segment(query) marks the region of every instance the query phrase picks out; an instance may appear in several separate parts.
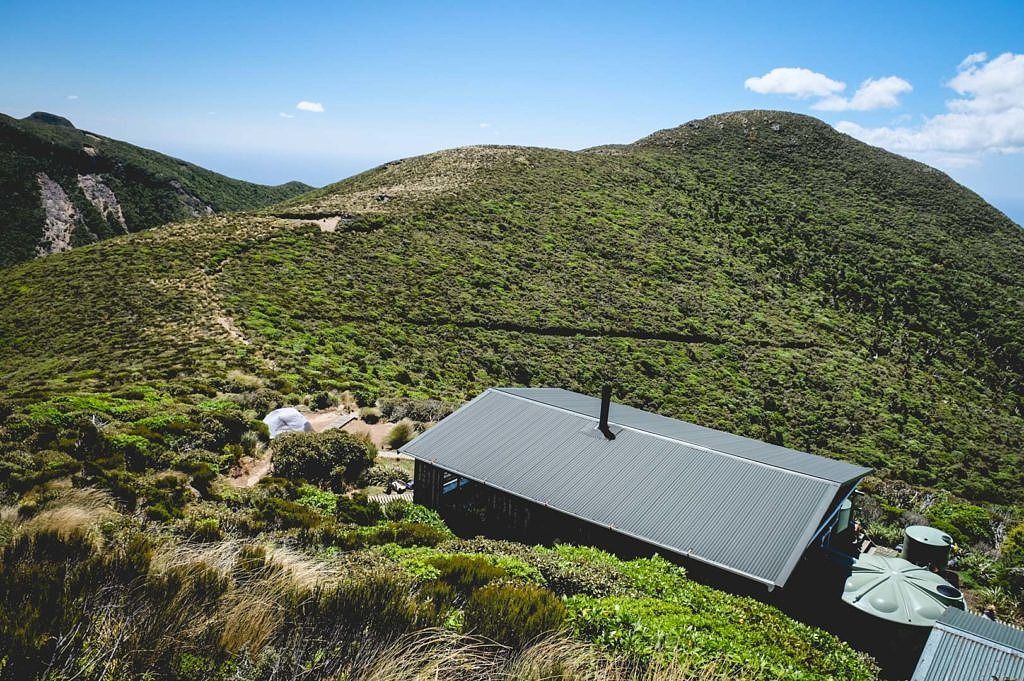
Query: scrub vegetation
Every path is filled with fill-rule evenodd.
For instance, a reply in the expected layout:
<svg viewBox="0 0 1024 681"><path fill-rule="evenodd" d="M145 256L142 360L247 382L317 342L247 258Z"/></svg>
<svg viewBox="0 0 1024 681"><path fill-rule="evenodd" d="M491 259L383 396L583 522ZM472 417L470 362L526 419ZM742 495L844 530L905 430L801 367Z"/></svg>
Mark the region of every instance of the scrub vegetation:
<svg viewBox="0 0 1024 681"><path fill-rule="evenodd" d="M659 413L876 468L864 511L872 536L894 539L908 521L930 521L958 538L970 588L1018 608L1024 463L1024 236L1017 225L938 171L861 144L808 117L770 111L712 116L628 145L576 151L479 146L398 161L269 208L178 223L0 269L0 617L0 674L10 678L117 678L149 671L153 678L390 678L430 676L545 678L536 669L560 670L552 678L874 678L874 665L823 631L796 623L774 608L701 585L660 557L625 562L589 548L456 539L434 512L399 501L382 508L355 490L395 475L375 462L372 444L341 433L287 436L271 443L260 418L277 405L337 404L345 391L367 417L404 423L399 439L411 437L490 385L551 385L596 394L603 382L614 382L617 400ZM230 484L236 466L272 447L278 468L251 488Z"/></svg>
<svg viewBox="0 0 1024 681"><path fill-rule="evenodd" d="M874 664L830 635L792 621L768 605L722 593L688 580L683 570L658 557L623 561L594 549L559 546L550 549L496 541L444 539L432 547L370 544L344 549L331 536L297 528L263 532L252 538L234 529L215 539L186 531L189 522L159 525L120 511L115 498L94 488L55 488L38 494L32 507L12 507L4 511L0 550L0 674L4 678L97 678L244 679L429 678L402 665L455 665L463 649L487 667L457 678L600 678L590 667L614 678L732 679L875 679ZM557 676L536 676L517 668L525 663L566 668ZM370 525L350 524L350 531L369 535L395 522L379 517ZM429 656L405 660L411 648ZM369 670L395 667L380 677Z"/></svg>

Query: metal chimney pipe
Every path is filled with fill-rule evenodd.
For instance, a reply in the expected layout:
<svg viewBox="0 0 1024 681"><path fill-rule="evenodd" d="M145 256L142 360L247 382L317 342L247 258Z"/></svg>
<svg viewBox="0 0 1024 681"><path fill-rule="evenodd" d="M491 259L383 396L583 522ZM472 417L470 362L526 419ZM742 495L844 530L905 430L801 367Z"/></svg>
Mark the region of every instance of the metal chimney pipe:
<svg viewBox="0 0 1024 681"><path fill-rule="evenodd" d="M607 440L615 440L615 434L610 429L608 421L612 390L612 385L605 385L602 387L601 400L600 419L598 429Z"/></svg>

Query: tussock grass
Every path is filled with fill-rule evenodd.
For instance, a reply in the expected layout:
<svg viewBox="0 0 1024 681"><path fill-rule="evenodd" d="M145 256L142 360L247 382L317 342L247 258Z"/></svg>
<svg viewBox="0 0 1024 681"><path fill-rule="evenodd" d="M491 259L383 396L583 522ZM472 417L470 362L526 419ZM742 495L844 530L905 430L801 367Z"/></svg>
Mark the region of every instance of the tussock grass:
<svg viewBox="0 0 1024 681"><path fill-rule="evenodd" d="M57 491L57 497L37 513L15 525L15 536L34 536L45 533L50 533L65 541L75 536L86 537L99 542L98 527L105 521L119 517L110 494L94 488L72 489Z"/></svg>
<svg viewBox="0 0 1024 681"><path fill-rule="evenodd" d="M459 634L443 629L421 631L408 636L353 663L349 678L353 681L434 681L442 678L448 681L720 681L743 678L724 671L725 666L711 665L698 666L679 659L641 664L611 657L586 642L562 636L551 636L538 639L520 650L511 649L484 638Z"/></svg>

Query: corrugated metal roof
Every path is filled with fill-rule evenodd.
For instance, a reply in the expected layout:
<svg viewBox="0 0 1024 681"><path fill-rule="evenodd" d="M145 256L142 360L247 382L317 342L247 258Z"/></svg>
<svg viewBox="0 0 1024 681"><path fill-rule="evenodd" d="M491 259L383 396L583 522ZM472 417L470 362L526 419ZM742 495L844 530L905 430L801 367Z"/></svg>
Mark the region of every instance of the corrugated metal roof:
<svg viewBox="0 0 1024 681"><path fill-rule="evenodd" d="M616 418L623 413L613 405L611 423L623 428L614 440L606 440L595 432L596 417L579 410L592 405L581 399L574 403L579 409L566 408L573 393L544 391L544 397L558 396L560 404L533 399L521 390L490 389L403 447L401 451L463 476L665 548L772 585L783 585L820 525L841 486L870 470L852 466L835 480L805 471L830 472L840 469L809 465L784 467L755 458L713 449L634 426L639 418Z"/></svg>
<svg viewBox="0 0 1024 681"><path fill-rule="evenodd" d="M844 483L858 479L869 473L869 469L843 461L815 455L686 422L613 402L609 414L609 422L737 456L836 482ZM598 419L601 399L557 388L495 388L500 391Z"/></svg>
<svg viewBox="0 0 1024 681"><path fill-rule="evenodd" d="M912 677L912 681L990 681L994 679L1024 679L1024 631L950 607L938 620L931 633Z"/></svg>

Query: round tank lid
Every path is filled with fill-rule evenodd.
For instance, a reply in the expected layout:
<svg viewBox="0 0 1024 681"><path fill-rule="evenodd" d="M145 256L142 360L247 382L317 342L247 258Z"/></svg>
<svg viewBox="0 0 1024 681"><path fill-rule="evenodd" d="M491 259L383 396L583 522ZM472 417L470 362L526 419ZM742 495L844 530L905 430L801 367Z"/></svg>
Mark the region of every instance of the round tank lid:
<svg viewBox="0 0 1024 681"><path fill-rule="evenodd" d="M934 527L919 525L906 527L905 532L906 536L916 541L916 542L933 546L950 546L954 543L952 537L946 533Z"/></svg>
<svg viewBox="0 0 1024 681"><path fill-rule="evenodd" d="M847 498L841 504L840 509L843 510L848 510L852 508L852 502L851 500Z"/></svg>
<svg viewBox="0 0 1024 681"><path fill-rule="evenodd" d="M931 627L948 607L964 608L964 601L962 593L940 576L901 558L880 556L872 554L862 554L851 566L844 588L843 601L873 616L901 624Z"/></svg>

